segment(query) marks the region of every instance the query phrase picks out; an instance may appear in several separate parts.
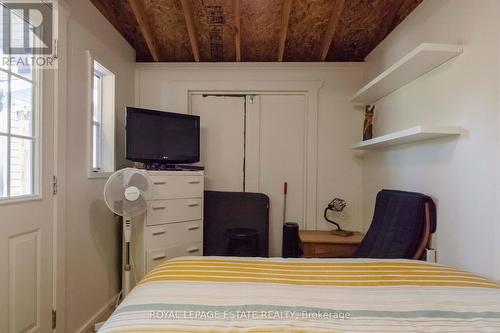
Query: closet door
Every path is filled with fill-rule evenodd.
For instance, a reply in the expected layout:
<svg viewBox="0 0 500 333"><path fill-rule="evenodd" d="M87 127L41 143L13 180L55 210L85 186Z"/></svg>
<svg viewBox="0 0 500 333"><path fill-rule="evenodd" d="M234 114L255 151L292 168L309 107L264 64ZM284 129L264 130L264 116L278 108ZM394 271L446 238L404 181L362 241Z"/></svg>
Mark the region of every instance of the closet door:
<svg viewBox="0 0 500 333"><path fill-rule="evenodd" d="M263 193L270 197L269 246L271 256L281 256L283 216L283 183L288 182L288 192L286 216L286 222L298 222L301 228L305 228L305 195L306 175L305 171L306 151L306 129L305 96L298 94L284 94L280 95L268 95L246 96L246 110L244 97L232 97L191 95L191 113L201 116L201 163L206 169L205 189L209 190L226 191L241 191Z"/></svg>
<svg viewBox="0 0 500 333"><path fill-rule="evenodd" d="M301 228L305 227L305 194L306 175L305 171L306 151L306 126L305 95L285 94L281 95L262 95L251 98L247 98L246 163L246 189L250 192L259 192L267 194L270 198L270 221L269 226L270 256L282 256L283 195L283 183L288 182L288 191L286 217L286 222L298 222Z"/></svg>
<svg viewBox="0 0 500 333"><path fill-rule="evenodd" d="M244 184L244 148L245 142L244 138L245 126L244 97L205 96L201 95L191 95L191 113L201 117L201 159L200 164L205 166L205 189L217 191L243 191Z"/></svg>

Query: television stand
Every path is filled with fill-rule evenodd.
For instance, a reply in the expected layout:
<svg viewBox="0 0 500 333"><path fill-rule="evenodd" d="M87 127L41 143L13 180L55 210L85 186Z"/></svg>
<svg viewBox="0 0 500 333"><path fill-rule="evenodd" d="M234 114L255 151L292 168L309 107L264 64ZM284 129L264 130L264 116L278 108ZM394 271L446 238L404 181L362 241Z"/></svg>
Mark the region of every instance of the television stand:
<svg viewBox="0 0 500 333"><path fill-rule="evenodd" d="M145 169L151 171L203 171L205 167L201 166L190 165L176 164L152 163L151 163L145 163Z"/></svg>

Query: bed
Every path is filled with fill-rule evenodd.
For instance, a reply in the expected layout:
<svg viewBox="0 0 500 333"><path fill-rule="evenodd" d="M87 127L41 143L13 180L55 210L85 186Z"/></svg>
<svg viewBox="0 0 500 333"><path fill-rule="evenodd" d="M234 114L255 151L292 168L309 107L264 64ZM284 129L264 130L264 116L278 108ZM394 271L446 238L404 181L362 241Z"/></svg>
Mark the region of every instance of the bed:
<svg viewBox="0 0 500 333"><path fill-rule="evenodd" d="M264 333L299 332L303 333L316 332L500 332L500 286L490 280L441 265L409 260L324 259L238 258L234 257L183 257L168 261L157 267L140 282L120 305L101 329L99 333L134 332L195 332L226 333L247 332Z"/></svg>

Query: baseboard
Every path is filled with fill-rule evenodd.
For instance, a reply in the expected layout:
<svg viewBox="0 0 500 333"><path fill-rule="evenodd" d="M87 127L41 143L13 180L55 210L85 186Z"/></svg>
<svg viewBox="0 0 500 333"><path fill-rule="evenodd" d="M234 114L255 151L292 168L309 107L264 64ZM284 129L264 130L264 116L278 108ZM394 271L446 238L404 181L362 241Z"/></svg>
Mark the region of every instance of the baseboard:
<svg viewBox="0 0 500 333"><path fill-rule="evenodd" d="M100 320L102 316L112 308L115 306L117 298L119 297L119 294L116 294L96 313L78 330L77 329L77 333L83 333L92 332L94 324Z"/></svg>

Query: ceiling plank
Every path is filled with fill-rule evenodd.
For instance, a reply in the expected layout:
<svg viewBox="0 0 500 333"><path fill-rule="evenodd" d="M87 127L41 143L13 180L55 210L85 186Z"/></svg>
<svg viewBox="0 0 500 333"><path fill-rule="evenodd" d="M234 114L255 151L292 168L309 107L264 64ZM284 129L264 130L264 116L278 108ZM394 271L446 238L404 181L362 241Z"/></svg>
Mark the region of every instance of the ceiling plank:
<svg viewBox="0 0 500 333"><path fill-rule="evenodd" d="M234 16L235 41L236 55L236 62L241 62L241 30L240 9L240 0L233 0Z"/></svg>
<svg viewBox="0 0 500 333"><path fill-rule="evenodd" d="M333 39L335 34L336 29L342 13L343 7L344 9L345 0L336 0L332 7L330 14L330 18L329 19L327 28L321 44L320 52L319 61L325 61L327 56Z"/></svg>
<svg viewBox="0 0 500 333"><path fill-rule="evenodd" d="M373 49L382 42L389 33L393 30L396 18L401 9L408 0L398 0L392 5L391 9L387 13L380 27L376 37L373 40L371 49ZM409 1L415 1L411 0Z"/></svg>
<svg viewBox="0 0 500 333"><path fill-rule="evenodd" d="M152 57L155 62L159 62L161 60L157 45L150 26L145 14L142 2L141 0L127 0L137 21L141 32L145 40L150 53Z"/></svg>
<svg viewBox="0 0 500 333"><path fill-rule="evenodd" d="M288 29L289 22L291 9L293 0L283 0L283 4L281 24L280 36L278 52L278 62L282 62L283 58Z"/></svg>
<svg viewBox="0 0 500 333"><path fill-rule="evenodd" d="M113 11L110 5L110 3L102 0L91 0L91 1L94 5L108 20L114 27L120 31L120 25L119 25L115 15L114 16Z"/></svg>
<svg viewBox="0 0 500 333"><path fill-rule="evenodd" d="M370 46L367 50L367 55L380 44L395 28L402 20L401 17L405 17L417 6L423 1L421 0L394 0L392 6L385 16L380 26L376 36L373 39Z"/></svg>
<svg viewBox="0 0 500 333"><path fill-rule="evenodd" d="M190 42L192 50L194 61L199 62L200 60L200 53L197 39L196 35L196 31L194 26L193 11L190 0L181 0L182 7L189 37Z"/></svg>
<svg viewBox="0 0 500 333"><path fill-rule="evenodd" d="M241 43L243 61L254 62L274 62L277 60L280 35L280 25L282 14L283 4L283 0L246 0L241 2L241 32L242 36Z"/></svg>
<svg viewBox="0 0 500 333"><path fill-rule="evenodd" d="M404 2L400 7L392 23L391 31L397 26L414 10L424 1L422 0L404 0Z"/></svg>

